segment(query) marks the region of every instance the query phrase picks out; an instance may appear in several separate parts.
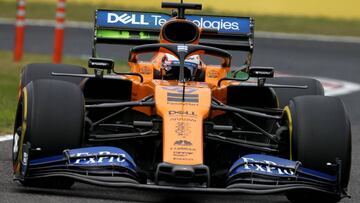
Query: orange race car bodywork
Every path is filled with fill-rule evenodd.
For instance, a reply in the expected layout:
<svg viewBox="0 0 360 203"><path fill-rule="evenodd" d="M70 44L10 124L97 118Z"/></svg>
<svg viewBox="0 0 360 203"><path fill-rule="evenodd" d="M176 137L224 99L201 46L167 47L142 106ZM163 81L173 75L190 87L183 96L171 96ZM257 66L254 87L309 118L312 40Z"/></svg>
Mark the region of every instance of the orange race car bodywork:
<svg viewBox="0 0 360 203"><path fill-rule="evenodd" d="M148 107L136 107L137 110L150 115L157 114L163 118L163 160L168 163L190 165L203 164L203 130L201 126L203 126L203 120L209 116L211 99L212 95L217 95L214 97L221 101L226 100L226 87L217 88L217 84L220 79L225 77L230 67L209 66L203 65L202 69L205 73L205 82L196 82L190 81L183 83L176 81L172 81L154 80L154 70L160 71L161 60L165 54L159 53L153 58L151 62L139 63L130 63L131 71L140 73L145 80L141 83L135 79L133 83L132 100L136 101L150 95L154 95L156 102L155 110ZM179 146L179 141L185 141L192 144L189 146ZM182 101L182 94L183 87L185 90L184 101Z"/></svg>
<svg viewBox="0 0 360 203"><path fill-rule="evenodd" d="M133 80L132 93L132 100L136 101L153 94L156 102L155 108L143 107L136 107L135 109L149 115L155 114L161 116L163 120L163 161L168 163L182 165L197 165L204 164L203 159L203 121L211 114L210 109L211 98L214 97L220 101L226 101L226 86L230 82L224 82L222 86L218 87L219 80L226 77L230 70L230 66L214 65L207 65L202 61L201 70L205 76L200 82L189 81L185 82L157 80L154 75L155 71L160 72L160 78L163 71L161 67L165 53L173 54L167 50L161 48L155 54L149 62L142 62L135 60L138 56L130 52L129 61L130 71L141 74L143 78L142 82L137 81L138 77L129 77ZM200 40L202 29L197 27L199 35L190 43L197 45ZM167 23L188 23L188 20L174 18ZM163 38L163 29L161 29L159 43L167 44L172 43ZM201 50L190 54L192 55L203 55L206 53ZM229 58L220 59L225 63ZM187 143L183 145L178 143ZM182 93L184 89L185 94Z"/></svg>
<svg viewBox="0 0 360 203"><path fill-rule="evenodd" d="M135 79L133 80L132 95L132 100L136 101L153 94L156 102L155 109L139 107L134 109L150 115L155 114L161 116L163 120L163 161L171 164L188 165L196 165L203 164L203 130L201 126L203 126L203 120L207 118L210 114L210 105L212 96L221 101L226 101L226 85L218 87L218 81L223 78L228 74L230 67L225 67L213 65L207 65L202 61L201 71L203 71L205 76L202 82L187 81L187 82L156 80L154 76L154 71L162 72L161 67L165 53L171 53L164 49L160 49L151 60L150 62L129 62L131 72L136 72L142 75L143 79L141 83ZM170 42L162 38L162 30L160 32L160 43L168 44ZM198 30L200 34L197 39L192 42L192 44L199 44L199 39L201 35L201 29ZM190 55L203 55L205 51L196 51ZM173 18L173 23L186 21L186 20ZM129 59L138 58L130 53ZM178 142L187 142L184 147ZM230 60L223 57L223 61ZM185 89L185 96L181 95Z"/></svg>

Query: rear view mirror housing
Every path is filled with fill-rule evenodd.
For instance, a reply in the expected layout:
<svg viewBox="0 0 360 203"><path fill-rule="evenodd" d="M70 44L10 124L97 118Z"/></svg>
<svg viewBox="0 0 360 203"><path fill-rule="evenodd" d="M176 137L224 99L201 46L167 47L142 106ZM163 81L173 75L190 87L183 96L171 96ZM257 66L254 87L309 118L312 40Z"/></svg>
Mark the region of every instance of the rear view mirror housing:
<svg viewBox="0 0 360 203"><path fill-rule="evenodd" d="M260 67L254 66L249 68L249 77L262 78L270 78L274 77L274 67Z"/></svg>
<svg viewBox="0 0 360 203"><path fill-rule="evenodd" d="M88 67L91 68L105 70L112 70L114 67L114 61L112 59L102 58L95 58L91 57L93 58L89 58L88 63Z"/></svg>

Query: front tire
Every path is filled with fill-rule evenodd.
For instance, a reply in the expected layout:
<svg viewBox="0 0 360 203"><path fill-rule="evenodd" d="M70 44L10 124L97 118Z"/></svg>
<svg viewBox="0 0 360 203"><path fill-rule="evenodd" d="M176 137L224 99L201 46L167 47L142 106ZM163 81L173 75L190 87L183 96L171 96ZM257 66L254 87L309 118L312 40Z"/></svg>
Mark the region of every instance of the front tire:
<svg viewBox="0 0 360 203"><path fill-rule="evenodd" d="M15 174L19 174L20 170L24 144L30 143L32 149L38 149L29 151L29 159L35 159L62 154L63 150L81 147L83 139L84 117L84 100L82 92L79 86L68 82L56 80L37 80L30 82L23 90L19 102L14 130L13 159ZM46 180L33 180L24 178L23 184L28 186L49 187L55 187L59 188L70 187L74 181L56 179Z"/></svg>
<svg viewBox="0 0 360 203"><path fill-rule="evenodd" d="M327 163L334 163L337 158L341 160L341 188L346 189L349 181L351 164L351 130L349 118L342 102L339 98L322 96L300 96L290 100L289 106L284 109L290 119L292 124L292 128L290 136L290 159L300 161L304 167L332 175L337 175L333 167L327 166ZM287 193L288 199L293 202L317 202L326 199L326 202L337 202L341 197L322 194L318 194L314 192L306 191L295 191Z"/></svg>

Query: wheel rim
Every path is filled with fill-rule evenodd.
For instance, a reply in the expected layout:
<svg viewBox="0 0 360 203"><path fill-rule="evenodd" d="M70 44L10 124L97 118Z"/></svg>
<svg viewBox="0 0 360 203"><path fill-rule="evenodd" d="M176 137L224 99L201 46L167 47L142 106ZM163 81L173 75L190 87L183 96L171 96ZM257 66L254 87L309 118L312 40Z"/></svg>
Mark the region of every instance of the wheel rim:
<svg viewBox="0 0 360 203"><path fill-rule="evenodd" d="M19 152L20 139L21 131L21 127L19 127L14 134L13 139L13 161L14 163L17 159Z"/></svg>
<svg viewBox="0 0 360 203"><path fill-rule="evenodd" d="M283 113L286 115L288 123L289 133L289 159L292 160L293 160L293 150L292 143L293 145L292 141L293 127L293 123L291 114L289 106L285 106Z"/></svg>
<svg viewBox="0 0 360 203"><path fill-rule="evenodd" d="M28 115L27 109L28 111L27 104L27 92L26 88L24 88L21 96L19 102L19 111L17 115L18 116L20 116L20 122L17 123L15 127L16 130L15 130L13 138L13 161L14 173L19 172L20 168L20 164L22 157L22 143L24 143L24 139L27 126L27 113Z"/></svg>

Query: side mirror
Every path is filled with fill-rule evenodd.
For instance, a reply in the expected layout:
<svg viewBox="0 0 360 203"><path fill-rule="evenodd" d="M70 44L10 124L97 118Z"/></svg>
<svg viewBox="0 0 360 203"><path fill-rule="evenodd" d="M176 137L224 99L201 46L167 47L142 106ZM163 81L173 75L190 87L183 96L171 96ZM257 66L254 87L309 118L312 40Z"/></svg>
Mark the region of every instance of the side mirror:
<svg viewBox="0 0 360 203"><path fill-rule="evenodd" d="M88 63L88 67L91 68L99 69L104 70L112 70L114 67L114 61L112 59L102 58L89 58Z"/></svg>
<svg viewBox="0 0 360 203"><path fill-rule="evenodd" d="M234 78L236 79L245 81L249 79L249 74L247 72L243 71L236 71L234 74Z"/></svg>
<svg viewBox="0 0 360 203"><path fill-rule="evenodd" d="M270 78L274 77L274 68L272 67L257 67L253 66L255 67L250 67L249 70L249 77L264 78Z"/></svg>

